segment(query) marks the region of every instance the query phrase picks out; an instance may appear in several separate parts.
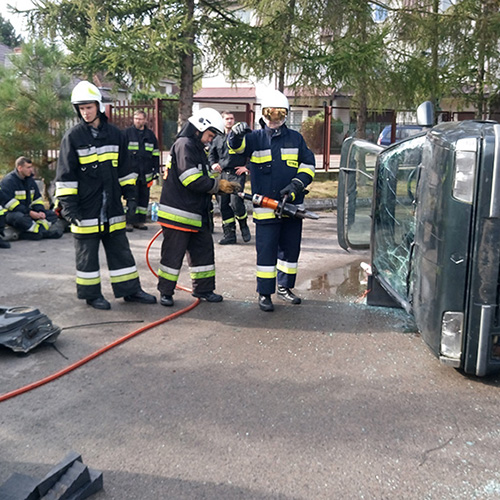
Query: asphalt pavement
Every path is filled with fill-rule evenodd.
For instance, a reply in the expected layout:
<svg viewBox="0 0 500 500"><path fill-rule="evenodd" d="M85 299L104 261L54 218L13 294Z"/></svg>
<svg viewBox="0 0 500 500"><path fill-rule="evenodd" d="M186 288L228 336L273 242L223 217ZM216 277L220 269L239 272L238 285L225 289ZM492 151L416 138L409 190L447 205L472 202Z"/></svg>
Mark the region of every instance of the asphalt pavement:
<svg viewBox="0 0 500 500"><path fill-rule="evenodd" d="M104 295L112 302L111 311L96 311L76 298L74 279L74 252L71 234L65 234L61 240L15 241L10 250L0 250L0 306L32 305L40 309L63 330L54 345L44 344L23 356L1 347L0 396L50 376L153 322L166 321L128 339L74 370L32 390L0 402L0 485L16 472L40 479L71 450L78 452L86 465L103 472L104 490L90 498L97 500L278 499L282 500L329 499L500 499L499 376L479 380L439 364L415 331L411 319L402 310L368 307L363 300L366 277L359 264L370 259L367 252L345 252L336 245L335 211L321 211L319 221L306 220L296 290L303 299L302 305L289 305L274 297L276 310L271 314L258 310L255 288L255 242L216 247L217 291L225 297L221 304L198 303L186 290L176 291L174 308L128 303L112 297L104 255L101 262ZM128 234L145 290L156 294L156 278L147 265L146 248L157 229L150 223L150 229ZM148 253L152 269L157 270L160 242L156 240ZM182 269L179 284L190 288L188 269ZM192 309L170 320L167 316L193 305ZM214 240L223 237L218 218Z"/></svg>

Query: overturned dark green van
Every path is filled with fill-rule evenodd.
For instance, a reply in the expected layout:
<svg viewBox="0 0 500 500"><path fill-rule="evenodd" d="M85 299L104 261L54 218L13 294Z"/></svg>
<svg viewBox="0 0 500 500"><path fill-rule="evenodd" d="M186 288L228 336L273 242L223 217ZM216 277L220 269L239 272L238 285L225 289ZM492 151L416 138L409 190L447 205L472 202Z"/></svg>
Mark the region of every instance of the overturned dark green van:
<svg viewBox="0 0 500 500"><path fill-rule="evenodd" d="M435 355L444 363L477 376L483 376L500 370L500 123L485 121L464 121L442 123L386 148L358 139L348 138L342 146L338 198L338 242L344 249L370 248L371 262L367 299L369 305L400 307L413 315L422 337Z"/></svg>

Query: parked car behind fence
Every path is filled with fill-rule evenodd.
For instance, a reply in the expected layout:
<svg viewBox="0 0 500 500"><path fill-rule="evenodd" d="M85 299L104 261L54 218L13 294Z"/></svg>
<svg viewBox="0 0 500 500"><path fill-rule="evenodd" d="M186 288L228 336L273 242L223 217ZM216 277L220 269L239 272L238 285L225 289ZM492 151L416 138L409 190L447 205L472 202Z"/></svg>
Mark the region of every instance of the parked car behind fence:
<svg viewBox="0 0 500 500"><path fill-rule="evenodd" d="M423 130L423 127L416 125L396 125L396 133L395 142L397 142L417 134ZM387 125L382 131L379 136L377 140L377 144L383 146L387 146L391 144L391 137L392 125Z"/></svg>

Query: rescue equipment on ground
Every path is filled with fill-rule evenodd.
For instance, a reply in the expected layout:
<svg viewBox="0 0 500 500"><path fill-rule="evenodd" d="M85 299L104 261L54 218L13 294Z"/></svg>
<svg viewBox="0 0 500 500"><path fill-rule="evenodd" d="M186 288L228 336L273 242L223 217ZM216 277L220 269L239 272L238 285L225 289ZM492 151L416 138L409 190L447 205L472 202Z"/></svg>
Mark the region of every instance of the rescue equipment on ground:
<svg viewBox="0 0 500 500"><path fill-rule="evenodd" d="M26 353L38 345L45 341L52 343L56 340L62 329L53 324L51 320L37 309L28 306L8 307L0 306L0 345L4 345L16 352L21 352Z"/></svg>
<svg viewBox="0 0 500 500"><path fill-rule="evenodd" d="M286 196L280 201L257 194L250 195L252 194L241 192L237 194L245 200L253 201L252 202L254 206L273 209L278 217L286 216L290 217L294 217L302 219L306 218L315 220L319 219L319 215L313 212L306 210L300 206L286 203Z"/></svg>

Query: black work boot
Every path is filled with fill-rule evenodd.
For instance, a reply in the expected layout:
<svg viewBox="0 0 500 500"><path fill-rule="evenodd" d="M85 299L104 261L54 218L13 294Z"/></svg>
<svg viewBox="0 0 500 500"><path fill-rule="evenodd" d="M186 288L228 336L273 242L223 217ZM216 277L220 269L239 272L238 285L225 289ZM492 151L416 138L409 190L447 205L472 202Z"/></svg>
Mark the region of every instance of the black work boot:
<svg viewBox="0 0 500 500"><path fill-rule="evenodd" d="M290 289L283 286L278 286L277 291L277 295L283 300L292 304L300 304L301 302L301 298L295 295Z"/></svg>
<svg viewBox="0 0 500 500"><path fill-rule="evenodd" d="M193 292L192 295L193 297L202 299L207 301L208 302L219 302L223 301L223 296L219 294L217 294L212 291L210 292Z"/></svg>
<svg viewBox="0 0 500 500"><path fill-rule="evenodd" d="M248 243L251 239L251 235L249 227L248 226L247 219L246 217L243 219L238 219L243 241Z"/></svg>
<svg viewBox="0 0 500 500"><path fill-rule="evenodd" d="M96 309L104 310L108 310L111 309L111 305L102 295L93 299L87 299L86 302L88 305Z"/></svg>
<svg viewBox="0 0 500 500"><path fill-rule="evenodd" d="M259 294L259 299L258 304L259 302L259 307L262 311L269 312L270 312L274 311L274 306L272 302L271 297L272 296L268 295Z"/></svg>
<svg viewBox="0 0 500 500"><path fill-rule="evenodd" d="M223 224L224 238L218 241L220 245L236 244L237 240L236 239L236 227L235 222L232 222L227 224Z"/></svg>

